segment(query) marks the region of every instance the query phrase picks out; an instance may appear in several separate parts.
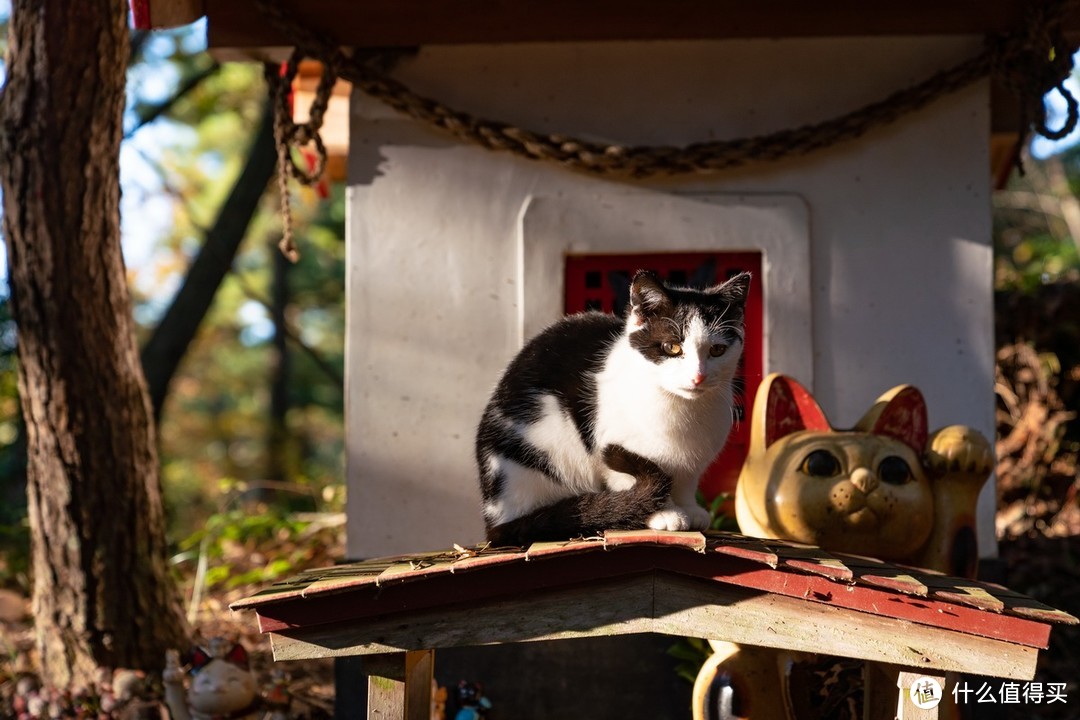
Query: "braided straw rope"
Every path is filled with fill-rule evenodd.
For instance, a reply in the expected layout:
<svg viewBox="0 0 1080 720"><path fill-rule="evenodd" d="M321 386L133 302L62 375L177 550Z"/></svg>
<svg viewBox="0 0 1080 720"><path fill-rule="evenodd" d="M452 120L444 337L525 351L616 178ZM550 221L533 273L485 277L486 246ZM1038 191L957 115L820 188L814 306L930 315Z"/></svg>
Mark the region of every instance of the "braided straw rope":
<svg viewBox="0 0 1080 720"><path fill-rule="evenodd" d="M1072 51L1061 30L1061 19L1070 0L1028 0L1026 22L1014 33L989 39L981 53L883 99L826 121L761 135L681 146L630 146L592 142L563 135L540 133L501 122L479 118L421 95L342 50L337 42L296 21L278 0L254 0L265 17L297 46L291 64L304 55L320 60L325 68L308 123L297 128L288 117L277 142L315 143L322 166L326 154L317 133L334 80L338 75L351 81L355 87L406 115L437 128L464 142L534 160L546 160L574 170L605 176L641 179L650 177L713 173L751 163L803 155L860 136L989 75L997 75L1019 100L1022 124L1018 145L1026 138L1029 122L1043 136L1056 139L1069 134L1078 122L1077 102L1063 85L1072 68ZM1043 95L1056 88L1067 101L1067 116L1060 130L1047 128ZM290 75L279 83L278 97L286 96ZM308 183L293 162L288 162L289 173ZM279 101L280 111L288 109Z"/></svg>

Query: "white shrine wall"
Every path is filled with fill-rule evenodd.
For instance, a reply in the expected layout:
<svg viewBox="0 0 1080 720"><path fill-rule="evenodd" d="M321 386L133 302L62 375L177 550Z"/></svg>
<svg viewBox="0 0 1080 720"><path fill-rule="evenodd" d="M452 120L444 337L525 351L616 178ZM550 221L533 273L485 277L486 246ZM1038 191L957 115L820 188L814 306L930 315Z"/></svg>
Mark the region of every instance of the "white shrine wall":
<svg viewBox="0 0 1080 720"><path fill-rule="evenodd" d="M473 456L473 432L490 391L522 338L552 312L527 301L549 282L561 288L561 274L525 258L534 243L536 207L548 208L539 228L590 227L589 202L648 192L640 208L663 206L780 207L790 224L770 215L765 287L768 331L766 369L791 373L811 389L835 426L851 426L882 392L900 383L915 383L928 398L931 429L960 422L993 437L993 331L988 84L981 82L855 140L806 156L708 176L640 182L614 182L458 143L361 95L353 95L349 182L347 379L348 554L368 557L478 542L483 534ZM539 130L630 144L681 144L759 134L817 122L878 99L980 50L979 38L849 38L750 41L581 43L427 47L400 64L393 74L418 92L477 115ZM746 219L704 208L697 236L737 245ZM987 488L980 501L981 554L993 554L993 493ZM618 232L601 239L568 239L565 249L583 241L591 251L622 251ZM632 249L685 250L675 225L668 244L638 236ZM577 214L571 223L558 209L561 202Z"/></svg>

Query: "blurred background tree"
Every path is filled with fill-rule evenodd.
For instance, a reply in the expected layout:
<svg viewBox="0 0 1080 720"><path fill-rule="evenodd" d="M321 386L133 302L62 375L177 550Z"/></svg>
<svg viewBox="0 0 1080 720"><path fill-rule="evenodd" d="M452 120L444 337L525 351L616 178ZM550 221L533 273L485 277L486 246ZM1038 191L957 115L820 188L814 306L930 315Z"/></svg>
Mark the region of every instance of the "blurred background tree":
<svg viewBox="0 0 1080 720"><path fill-rule="evenodd" d="M1024 175L1014 172L1006 188L994 194L995 285L997 290L1015 290L1032 292L1042 285L1080 280L1080 202L1076 194L1080 187L1080 148L1072 146L1040 159L1028 156L1024 163L1026 170Z"/></svg>
<svg viewBox="0 0 1080 720"><path fill-rule="evenodd" d="M343 499L344 196L342 187L329 187L323 197L318 190L293 187L295 224L302 256L296 265L281 261L275 242L281 236L275 183L267 184L275 157L259 165L253 175L259 130L268 104L264 68L255 63L218 65L205 51L204 29L196 25L171 31L132 34L124 144L121 153L123 242L145 370L152 387L163 361L181 360L174 372L167 370L159 411L159 447L170 540L189 549L176 558L194 564L201 553L224 554L219 540L226 535L243 545L246 522L253 533L273 536L274 530L253 518L315 512L279 526L300 534L313 521L336 528ZM5 267L0 288L0 585L28 588L25 483L25 445L17 395L16 332L9 314ZM189 294L208 308L192 338L176 323L163 323L201 250L217 248L209 262L220 266L222 281L200 282ZM147 351L151 338L167 347L156 357ZM247 193L246 201L231 202L239 189ZM205 533L208 526L219 529L212 539ZM6 23L8 11L0 6L0 18Z"/></svg>
<svg viewBox="0 0 1080 720"><path fill-rule="evenodd" d="M222 226L243 234L232 239L236 254L161 405L160 442L166 503L176 541L197 534L206 552L204 529L212 516L228 516L241 526L252 517L302 511L340 511L343 497L344 198L342 187L330 188L325 198L316 190L295 187L295 218L302 254L296 266L283 261L275 245L281 233L275 185L265 177L237 182L252 167L254 138L266 120L267 88L258 64L228 64L217 68L201 49L198 28L153 35L132 71L133 123L164 102L169 110L153 123L149 148L132 135L134 152L156 183L140 184L135 192L144 192L138 214L160 207L165 214L147 262L132 274L138 324L145 330L144 342L157 337L175 295L161 290L184 284L196 255ZM230 208L231 194L252 186L265 191L253 207ZM175 78L166 93L152 91L170 71ZM203 76L200 81L174 100L187 86L184 79ZM144 364L150 378L154 372L144 345ZM252 532L270 530L252 519ZM227 211L253 216L226 218Z"/></svg>
<svg viewBox="0 0 1080 720"><path fill-rule="evenodd" d="M1036 533L1059 537L1080 535L1080 422L1076 419L1080 403L1080 251L1080 146L1065 144L1051 153L1025 159L1026 174L1014 173L1006 188L994 194L995 314L998 355L997 359L999 535L1006 538Z"/></svg>
<svg viewBox="0 0 1080 720"><path fill-rule="evenodd" d="M997 432L996 441L997 534L1008 587L1075 614L1080 611L1076 582L1080 552L1080 279L1080 201L1080 150L1072 137L1053 148L1042 147L1037 157L1025 157L1026 175L1014 172L1006 188L994 194L994 215ZM1041 659L1036 681L1075 683L1080 662L1080 629L1073 627L1056 634L1047 653ZM1071 717L1070 713L1026 709L1004 714L1004 718Z"/></svg>

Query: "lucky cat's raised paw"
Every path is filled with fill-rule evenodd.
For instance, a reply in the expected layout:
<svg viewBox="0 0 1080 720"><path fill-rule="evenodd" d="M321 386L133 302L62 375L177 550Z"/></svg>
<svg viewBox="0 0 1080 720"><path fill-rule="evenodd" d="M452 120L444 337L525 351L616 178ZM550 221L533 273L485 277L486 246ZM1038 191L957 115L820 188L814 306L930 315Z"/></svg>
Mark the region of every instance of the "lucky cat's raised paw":
<svg viewBox="0 0 1080 720"><path fill-rule="evenodd" d="M940 429L932 434L927 445L924 461L929 472L938 478L946 474L967 476L982 483L991 472L994 462L994 455L990 444L982 434L968 426L954 425Z"/></svg>

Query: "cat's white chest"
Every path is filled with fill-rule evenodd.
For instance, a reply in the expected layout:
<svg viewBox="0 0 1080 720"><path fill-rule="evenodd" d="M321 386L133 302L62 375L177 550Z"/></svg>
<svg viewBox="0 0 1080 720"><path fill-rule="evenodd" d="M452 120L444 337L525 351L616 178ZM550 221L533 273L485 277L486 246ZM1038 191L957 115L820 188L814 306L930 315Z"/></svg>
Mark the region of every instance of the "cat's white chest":
<svg viewBox="0 0 1080 720"><path fill-rule="evenodd" d="M677 397L659 386L655 367L633 350L619 343L613 350L603 370L596 375L597 403L595 432L598 448L610 444L617 444L656 462L667 471L680 476L693 475L695 480L719 451L731 427L731 405L729 396L721 390L693 400Z"/></svg>

